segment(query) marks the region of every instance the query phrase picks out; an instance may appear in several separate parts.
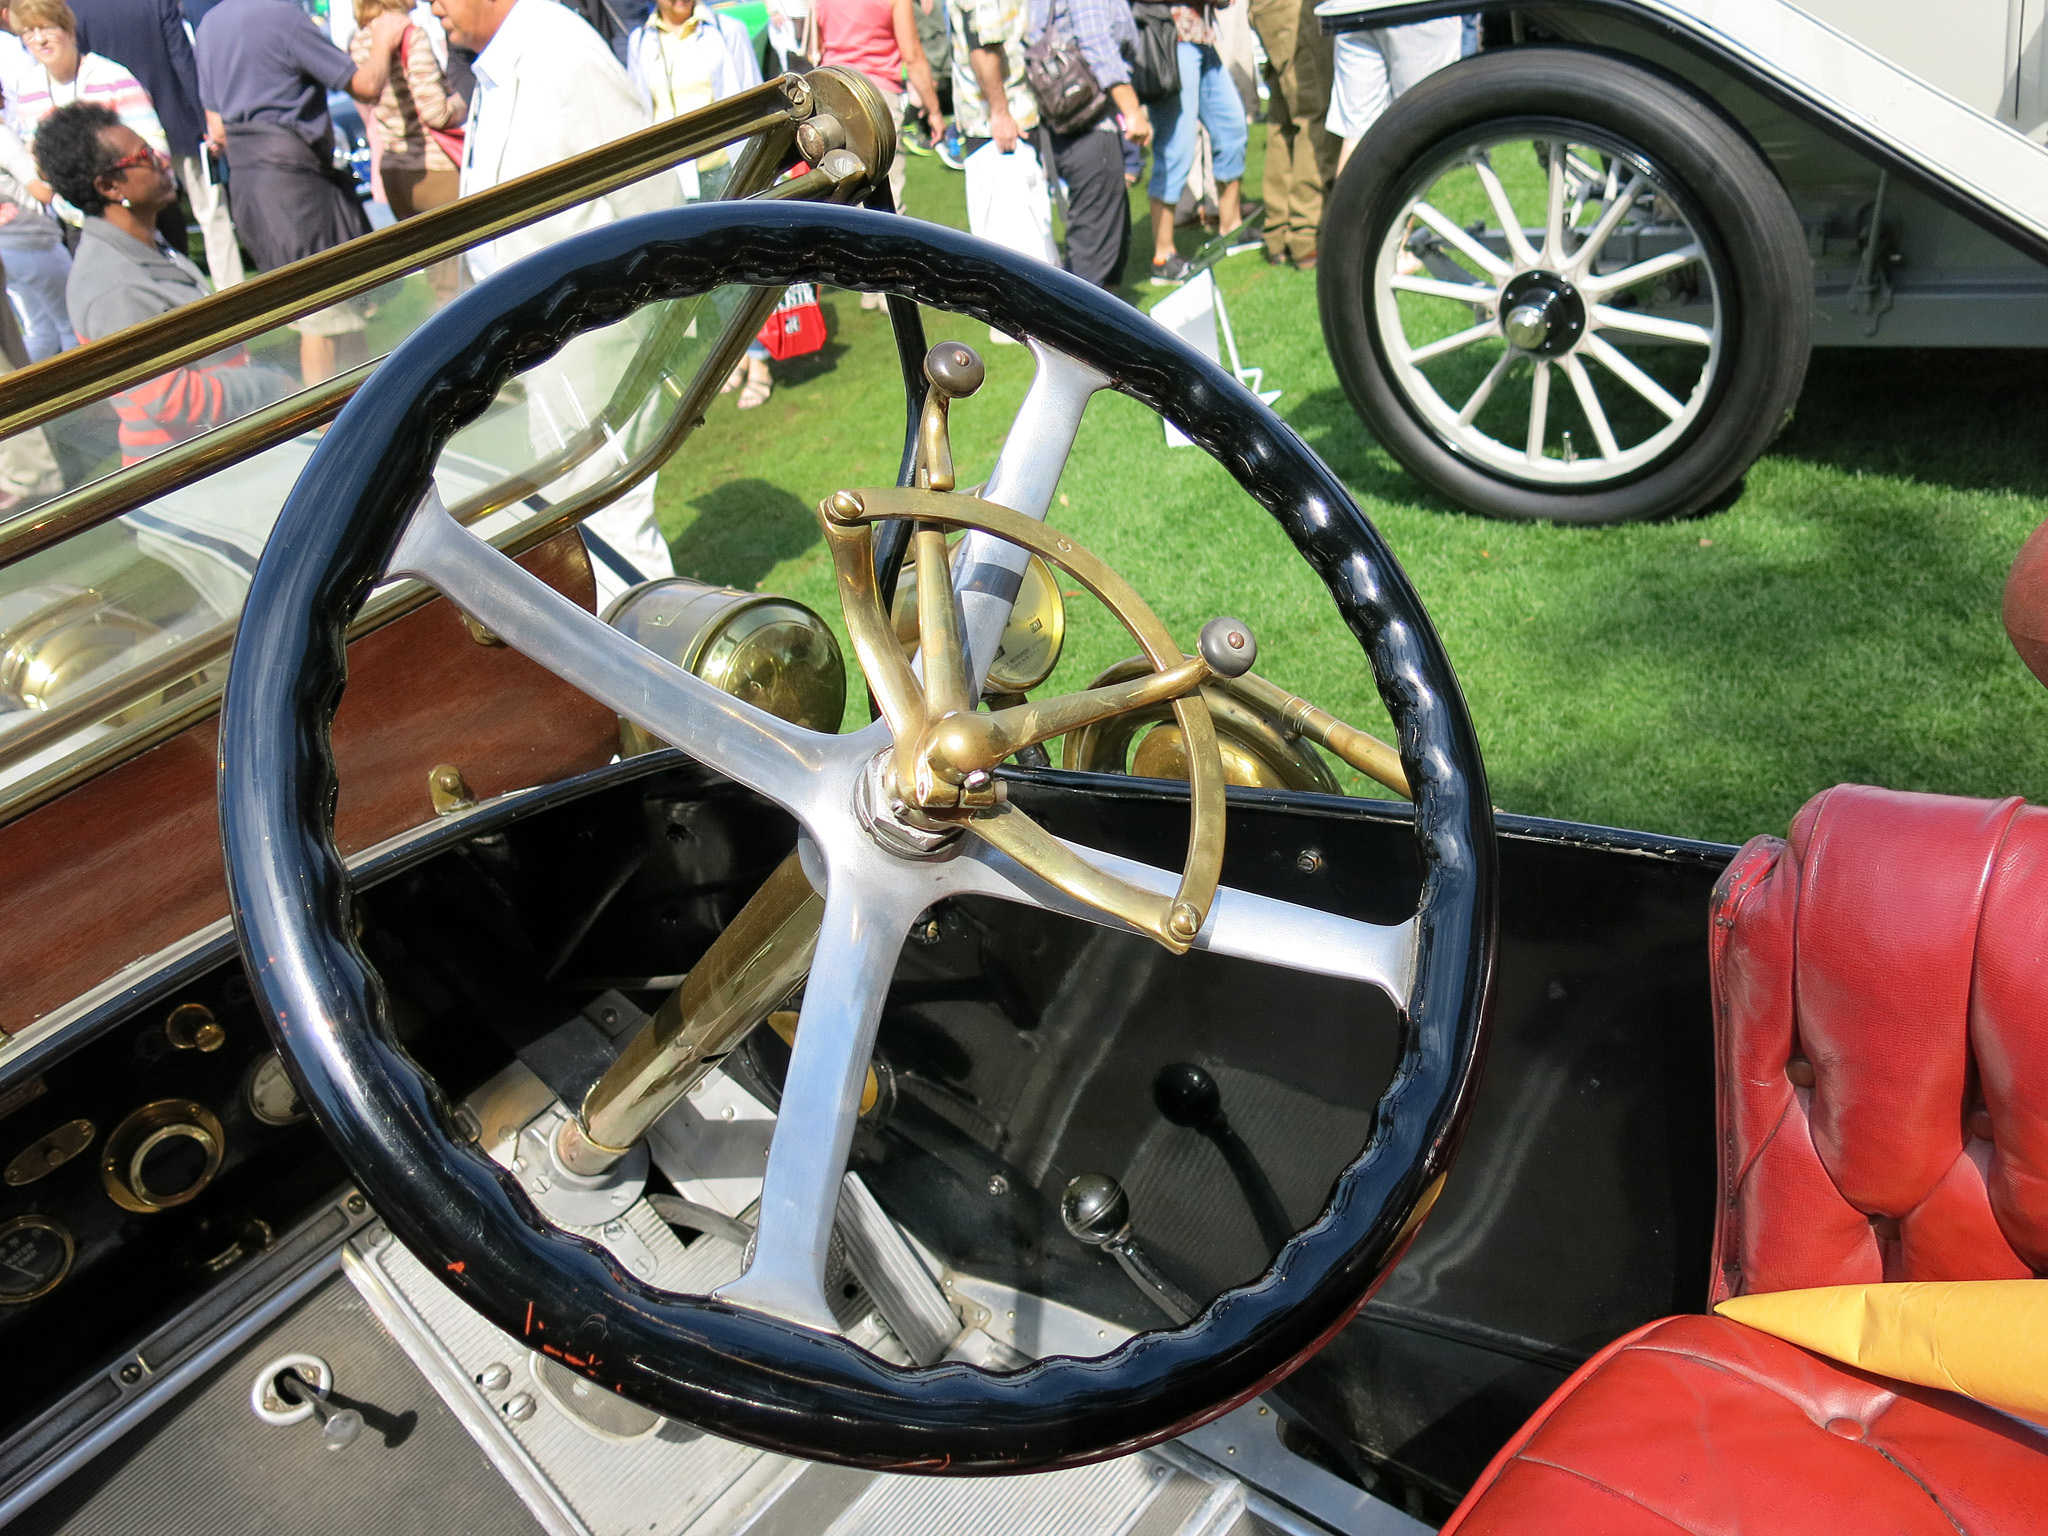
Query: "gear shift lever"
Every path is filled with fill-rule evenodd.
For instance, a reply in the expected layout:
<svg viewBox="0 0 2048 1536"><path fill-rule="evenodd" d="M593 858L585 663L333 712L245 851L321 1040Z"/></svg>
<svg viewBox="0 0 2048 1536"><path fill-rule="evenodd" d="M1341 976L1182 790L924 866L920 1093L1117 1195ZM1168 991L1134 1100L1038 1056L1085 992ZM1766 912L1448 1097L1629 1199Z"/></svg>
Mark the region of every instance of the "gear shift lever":
<svg viewBox="0 0 2048 1536"><path fill-rule="evenodd" d="M1143 1294L1178 1324L1191 1320L1200 1308L1164 1274L1131 1237L1129 1199L1119 1182L1104 1173L1086 1173L1076 1176L1064 1190L1060 1206L1063 1223L1076 1240L1109 1253Z"/></svg>
<svg viewBox="0 0 2048 1536"><path fill-rule="evenodd" d="M298 1406L309 1406L320 1425L323 1442L330 1451L341 1451L354 1442L364 1427L363 1415L353 1409L335 1409L326 1396L293 1369L285 1369L275 1378L277 1395L288 1403Z"/></svg>

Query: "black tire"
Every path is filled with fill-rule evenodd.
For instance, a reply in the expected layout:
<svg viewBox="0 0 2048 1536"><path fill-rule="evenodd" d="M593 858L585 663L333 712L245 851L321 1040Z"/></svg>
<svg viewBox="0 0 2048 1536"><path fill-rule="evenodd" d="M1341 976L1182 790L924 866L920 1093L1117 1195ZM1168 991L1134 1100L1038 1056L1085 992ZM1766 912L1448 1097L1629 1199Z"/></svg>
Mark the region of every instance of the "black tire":
<svg viewBox="0 0 2048 1536"><path fill-rule="evenodd" d="M1597 524L1682 516L1707 508L1732 487L1788 420L1804 379L1810 348L1814 280L1805 235L1782 185L1750 140L1711 103L1661 74L1604 53L1560 46L1530 46L1476 56L1433 75L1399 98L1365 136L1333 190L1322 225L1317 293L1326 343L1346 393L1365 424L1406 467L1444 496L1480 514L1508 519ZM1489 133L1531 124L1572 129L1633 151L1681 201L1711 265L1721 309L1720 350L1701 405L1684 432L1654 459L1595 486L1548 488L1481 461L1423 415L1390 370L1378 318L1372 269L1393 222L1445 158Z"/></svg>

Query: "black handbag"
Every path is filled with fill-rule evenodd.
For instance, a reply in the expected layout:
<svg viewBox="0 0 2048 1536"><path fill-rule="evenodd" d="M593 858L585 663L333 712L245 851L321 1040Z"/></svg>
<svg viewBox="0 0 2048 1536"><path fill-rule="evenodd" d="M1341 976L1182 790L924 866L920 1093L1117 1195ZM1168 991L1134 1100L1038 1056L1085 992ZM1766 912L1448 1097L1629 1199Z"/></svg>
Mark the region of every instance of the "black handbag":
<svg viewBox="0 0 2048 1536"><path fill-rule="evenodd" d="M1149 102L1180 95L1181 84L1178 57L1178 31L1170 5L1152 0L1133 0L1131 8L1138 39L1132 63L1132 83L1134 91L1141 101Z"/></svg>
<svg viewBox="0 0 2048 1536"><path fill-rule="evenodd" d="M1055 22L1049 22L1037 40L1027 46L1024 55L1025 80L1039 106L1041 121L1051 132L1065 136L1083 131L1100 119L1109 104L1077 41L1063 32Z"/></svg>

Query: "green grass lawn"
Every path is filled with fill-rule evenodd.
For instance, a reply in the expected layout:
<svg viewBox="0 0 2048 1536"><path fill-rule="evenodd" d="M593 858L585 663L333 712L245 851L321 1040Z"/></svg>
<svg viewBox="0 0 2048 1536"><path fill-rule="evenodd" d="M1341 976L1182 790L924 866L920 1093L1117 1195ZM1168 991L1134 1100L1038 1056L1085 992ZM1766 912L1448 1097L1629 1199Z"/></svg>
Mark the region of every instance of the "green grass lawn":
<svg viewBox="0 0 2048 1536"><path fill-rule="evenodd" d="M1817 353L1796 420L1726 512L1681 523L1588 530L1474 519L1439 503L1367 436L1339 389L1321 341L1312 277L1241 255L1217 269L1246 362L1264 367L1280 413L1340 475L1397 552L1443 634L1479 727L1496 804L1509 810L1730 840L1782 829L1807 796L1845 779L1975 796L2048 791L2048 699L2006 644L1997 614L2004 573L2026 534L2048 515L2048 358L2039 353ZM1259 633L1262 672L1369 729L1386 730L1367 666L1324 592L1271 520L1199 449L1166 449L1158 419L1122 396L1101 395L1089 409L1052 518L1126 573L1185 640L1213 613L1239 614ZM810 509L832 488L893 482L902 431L901 389L884 317L828 292L832 339L823 355L779 368L774 399L743 415L726 396L660 480L661 508L681 573L792 594L838 621L829 568ZM1031 374L1024 348L989 346L985 326L931 312L930 336L968 340L990 360L988 386L953 411L962 485L985 474ZM1071 600L1068 652L1049 688L1076 687L1135 648L1090 600ZM910 211L964 228L961 178L927 158L911 164Z"/></svg>

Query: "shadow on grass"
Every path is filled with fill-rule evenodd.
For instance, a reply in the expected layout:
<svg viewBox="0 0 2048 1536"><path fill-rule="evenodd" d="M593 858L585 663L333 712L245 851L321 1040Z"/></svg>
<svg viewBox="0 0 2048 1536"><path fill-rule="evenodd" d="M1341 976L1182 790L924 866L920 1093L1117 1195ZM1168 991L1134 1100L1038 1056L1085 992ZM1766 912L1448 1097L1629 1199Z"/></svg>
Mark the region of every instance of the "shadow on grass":
<svg viewBox="0 0 2048 1536"><path fill-rule="evenodd" d="M1769 451L1771 456L1858 473L1896 476L1924 485L2048 496L2048 458L2040 453L2041 422L2048 417L2048 354L2038 350L1964 349L1865 350L1838 348L1815 351L1793 421ZM1282 412L1297 432L1354 490L1398 504L1437 512L1464 510L1431 492L1386 452L1361 422L1340 388L1318 390ZM1744 486L1741 481L1694 517L1710 516L1739 502Z"/></svg>
<svg viewBox="0 0 2048 1536"><path fill-rule="evenodd" d="M1340 388L1323 388L1307 395L1281 414L1294 430L1353 491L1398 505L1440 512L1461 512L1465 509L1435 494L1381 447Z"/></svg>
<svg viewBox="0 0 2048 1536"><path fill-rule="evenodd" d="M696 517L671 544L676 572L706 582L749 590L756 588L776 565L813 547L821 537L813 510L789 492L762 479L742 479L723 483L690 502Z"/></svg>
<svg viewBox="0 0 2048 1536"><path fill-rule="evenodd" d="M1773 455L1859 472L1887 474L1961 489L2013 491L2031 495L2048 494L2048 460L2040 453L2041 423L2048 418L2048 352L2015 349L1871 350L1836 348L1815 350L1794 419L1772 450Z"/></svg>

